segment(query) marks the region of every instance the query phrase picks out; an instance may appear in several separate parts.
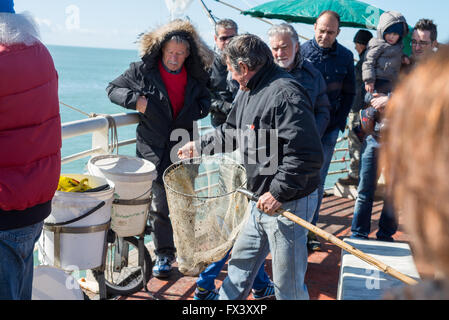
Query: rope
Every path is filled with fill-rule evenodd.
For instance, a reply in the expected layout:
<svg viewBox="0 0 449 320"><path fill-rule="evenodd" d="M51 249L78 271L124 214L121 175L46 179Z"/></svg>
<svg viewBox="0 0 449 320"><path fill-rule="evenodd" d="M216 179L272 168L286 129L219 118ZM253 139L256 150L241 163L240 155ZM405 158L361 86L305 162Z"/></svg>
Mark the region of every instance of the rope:
<svg viewBox="0 0 449 320"><path fill-rule="evenodd" d="M94 114L90 113L92 114L89 114L79 109L64 103L60 101L59 102L60 104L70 108L82 114L87 116L88 117L93 117L92 115Z"/></svg>
<svg viewBox="0 0 449 320"><path fill-rule="evenodd" d="M108 136L110 140L108 144L108 153L112 154L115 150L117 155L118 153L118 136L117 127L114 119L111 115L107 114L101 114L91 113L89 114L79 109L72 106L59 101L60 104L70 108L90 118L94 118L98 116L105 117L108 121L108 128L109 132Z"/></svg>

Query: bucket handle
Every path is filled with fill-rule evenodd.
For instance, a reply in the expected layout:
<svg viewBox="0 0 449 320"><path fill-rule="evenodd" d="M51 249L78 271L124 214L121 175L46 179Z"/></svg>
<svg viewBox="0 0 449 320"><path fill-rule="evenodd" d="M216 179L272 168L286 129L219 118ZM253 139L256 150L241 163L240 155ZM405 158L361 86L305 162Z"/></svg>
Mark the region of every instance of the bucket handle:
<svg viewBox="0 0 449 320"><path fill-rule="evenodd" d="M51 227L56 226L61 226L76 222L88 216L97 211L101 208L106 204L105 201L101 201L97 206L91 209L82 215L68 221L56 223L53 223L45 222L44 225L47 226Z"/></svg>

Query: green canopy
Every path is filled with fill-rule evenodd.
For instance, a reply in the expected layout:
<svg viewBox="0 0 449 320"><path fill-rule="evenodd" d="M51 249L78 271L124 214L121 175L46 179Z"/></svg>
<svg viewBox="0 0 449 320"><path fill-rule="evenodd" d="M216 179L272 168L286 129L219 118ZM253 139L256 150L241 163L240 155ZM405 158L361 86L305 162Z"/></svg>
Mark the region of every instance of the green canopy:
<svg viewBox="0 0 449 320"><path fill-rule="evenodd" d="M353 0L278 0L265 3L243 12L243 14L261 18L276 19L283 20L287 22L292 22L310 24L314 24L321 11L330 10L337 12L341 18L341 26L346 27L376 29L380 17L384 10L361 1ZM404 52L410 55L411 49L410 44L411 34L404 39Z"/></svg>
<svg viewBox="0 0 449 320"><path fill-rule="evenodd" d="M384 11L366 3L355 0L279 0L268 2L243 12L243 14L259 17L284 20L290 22L294 22L310 24L314 24L321 11L330 10L337 12L341 18L341 26L345 27L364 28L375 29L380 16Z"/></svg>

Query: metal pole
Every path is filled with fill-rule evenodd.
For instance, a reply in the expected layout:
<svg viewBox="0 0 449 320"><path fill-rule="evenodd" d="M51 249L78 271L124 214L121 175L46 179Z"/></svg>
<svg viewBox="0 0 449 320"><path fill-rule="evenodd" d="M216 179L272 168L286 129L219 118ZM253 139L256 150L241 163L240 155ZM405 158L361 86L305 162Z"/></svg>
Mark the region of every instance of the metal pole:
<svg viewBox="0 0 449 320"><path fill-rule="evenodd" d="M213 16L211 12L205 4L203 0L199 0L202 5L203 9L207 12L206 13L213 24L216 25L217 22Z"/></svg>

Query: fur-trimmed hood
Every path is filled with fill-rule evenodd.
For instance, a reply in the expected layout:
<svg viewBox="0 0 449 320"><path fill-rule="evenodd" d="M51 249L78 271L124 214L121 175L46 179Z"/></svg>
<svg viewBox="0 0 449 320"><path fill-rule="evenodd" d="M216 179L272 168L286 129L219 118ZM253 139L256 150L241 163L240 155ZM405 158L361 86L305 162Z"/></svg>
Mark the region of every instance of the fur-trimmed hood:
<svg viewBox="0 0 449 320"><path fill-rule="evenodd" d="M157 63L161 57L163 45L174 35L180 35L184 37L189 41L190 47L190 54L184 64L189 75L202 83L206 83L209 77L208 72L212 65L214 58L214 53L200 37L194 26L187 20L176 19L162 26L141 35L139 42L139 53L147 68L150 69L156 67Z"/></svg>

